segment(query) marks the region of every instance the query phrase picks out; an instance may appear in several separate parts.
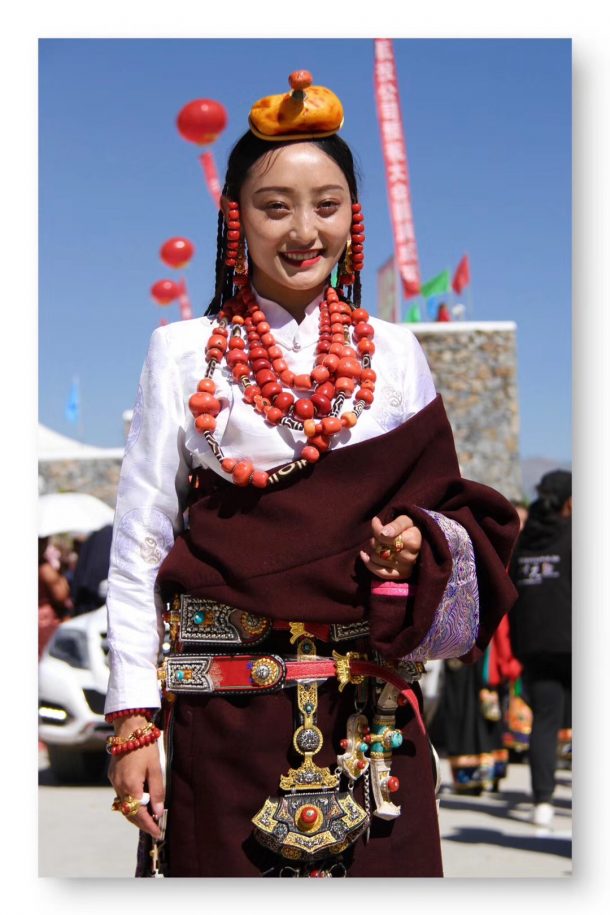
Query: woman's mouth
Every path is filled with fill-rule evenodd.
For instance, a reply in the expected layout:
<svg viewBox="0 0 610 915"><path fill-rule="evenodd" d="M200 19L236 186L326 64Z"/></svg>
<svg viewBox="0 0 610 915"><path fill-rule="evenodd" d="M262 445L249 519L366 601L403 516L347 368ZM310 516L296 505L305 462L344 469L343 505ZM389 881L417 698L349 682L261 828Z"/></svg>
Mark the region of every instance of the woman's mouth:
<svg viewBox="0 0 610 915"><path fill-rule="evenodd" d="M323 249L314 249L316 250L301 251L279 252L280 256L284 263L299 269L306 269L318 263L323 253Z"/></svg>

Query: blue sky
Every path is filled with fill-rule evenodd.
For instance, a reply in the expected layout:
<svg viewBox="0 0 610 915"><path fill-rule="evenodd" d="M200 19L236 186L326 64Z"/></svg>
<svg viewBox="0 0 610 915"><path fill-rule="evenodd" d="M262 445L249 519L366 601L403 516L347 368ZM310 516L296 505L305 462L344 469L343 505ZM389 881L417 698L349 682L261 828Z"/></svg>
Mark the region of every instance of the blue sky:
<svg viewBox="0 0 610 915"><path fill-rule="evenodd" d="M108 446L122 444L121 413L132 405L149 336L161 317L178 320L177 305L163 311L149 297L151 283L173 275L159 260L159 247L171 235L186 235L196 246L196 256L185 275L196 315L202 313L211 295L217 218L197 160L198 150L181 139L174 125L183 104L197 97L216 98L228 108L229 125L213 149L221 175L229 148L245 128L249 106L260 96L285 90L289 71L304 66L341 97L347 115L343 135L356 153L363 176L361 195L367 226L367 253L363 300L368 306L375 300L376 270L392 252L392 238L373 92L373 42L369 39L322 40L48 39L39 44L39 412L41 421L66 435L79 433L63 416L73 376L80 377L83 441ZM394 39L411 177L415 225L423 280L457 264L464 252L470 256L472 316L478 320L512 320L517 322L522 455L571 460L571 46L568 39Z"/></svg>

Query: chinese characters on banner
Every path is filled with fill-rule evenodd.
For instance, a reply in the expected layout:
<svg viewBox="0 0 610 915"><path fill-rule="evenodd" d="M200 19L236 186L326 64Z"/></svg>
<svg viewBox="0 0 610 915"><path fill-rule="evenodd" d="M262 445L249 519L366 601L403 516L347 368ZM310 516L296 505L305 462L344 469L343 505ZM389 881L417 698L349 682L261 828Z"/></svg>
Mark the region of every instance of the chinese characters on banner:
<svg viewBox="0 0 610 915"><path fill-rule="evenodd" d="M395 258L393 256L381 266L377 272L377 317L383 320L396 323L400 321L400 314L398 290L396 280L396 275Z"/></svg>
<svg viewBox="0 0 610 915"><path fill-rule="evenodd" d="M410 195L410 185L394 53L392 39L375 39L375 94L381 133L391 216L394 234L396 262L401 276L404 296L408 298L418 295L420 291L421 281Z"/></svg>

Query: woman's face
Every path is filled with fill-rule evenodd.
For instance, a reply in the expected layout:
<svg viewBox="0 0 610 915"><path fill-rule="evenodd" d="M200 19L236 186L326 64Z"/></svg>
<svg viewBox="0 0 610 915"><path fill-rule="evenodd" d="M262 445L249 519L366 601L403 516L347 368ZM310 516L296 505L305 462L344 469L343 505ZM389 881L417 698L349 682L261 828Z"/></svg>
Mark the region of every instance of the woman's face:
<svg viewBox="0 0 610 915"><path fill-rule="evenodd" d="M297 316L301 315L307 304L321 292L331 271L339 259L349 237L352 217L351 198L346 178L337 164L317 146L304 142L279 148L253 165L242 187L240 198L240 210L250 256L254 265L252 281L257 291L263 296L278 302Z"/></svg>

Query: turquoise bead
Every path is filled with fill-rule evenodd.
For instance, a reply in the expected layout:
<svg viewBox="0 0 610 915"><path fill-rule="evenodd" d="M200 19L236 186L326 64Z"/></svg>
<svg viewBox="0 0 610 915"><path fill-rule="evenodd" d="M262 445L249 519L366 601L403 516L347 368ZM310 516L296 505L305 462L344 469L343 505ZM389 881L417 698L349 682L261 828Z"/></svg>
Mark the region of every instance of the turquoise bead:
<svg viewBox="0 0 610 915"><path fill-rule="evenodd" d="M312 712L313 710L313 706L311 703L307 703L305 706L305 710L308 714Z"/></svg>
<svg viewBox="0 0 610 915"><path fill-rule="evenodd" d="M195 624L199 625L203 623L205 619L205 614L201 612L196 612L193 617L193 620Z"/></svg>
<svg viewBox="0 0 610 915"><path fill-rule="evenodd" d="M394 733L391 737L391 746L394 748L400 747L403 741L403 736L399 733Z"/></svg>
<svg viewBox="0 0 610 915"><path fill-rule="evenodd" d="M359 748L361 752L365 753L367 751L368 747L369 746L365 743L361 743Z"/></svg>
<svg viewBox="0 0 610 915"><path fill-rule="evenodd" d="M184 672L182 671L177 671L176 675L176 679L180 681L184 679Z"/></svg>

